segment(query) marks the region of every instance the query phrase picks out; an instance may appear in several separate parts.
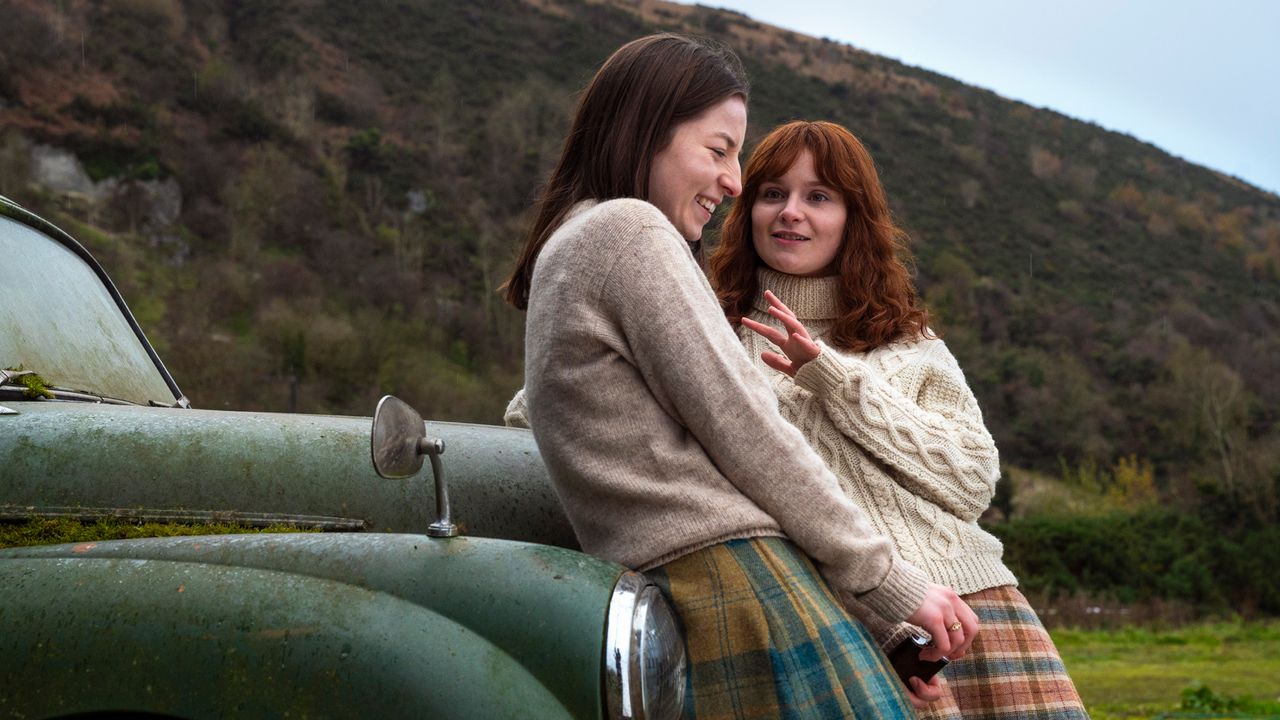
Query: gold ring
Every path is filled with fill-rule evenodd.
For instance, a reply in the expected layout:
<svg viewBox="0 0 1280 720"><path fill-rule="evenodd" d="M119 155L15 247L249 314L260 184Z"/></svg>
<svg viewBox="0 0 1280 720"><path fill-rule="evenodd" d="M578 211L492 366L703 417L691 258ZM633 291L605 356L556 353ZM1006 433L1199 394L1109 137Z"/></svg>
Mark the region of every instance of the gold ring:
<svg viewBox="0 0 1280 720"><path fill-rule="evenodd" d="M958 631L962 629L962 624L958 621L957 621L952 623L952 624L948 626L948 630L953 632Z"/></svg>

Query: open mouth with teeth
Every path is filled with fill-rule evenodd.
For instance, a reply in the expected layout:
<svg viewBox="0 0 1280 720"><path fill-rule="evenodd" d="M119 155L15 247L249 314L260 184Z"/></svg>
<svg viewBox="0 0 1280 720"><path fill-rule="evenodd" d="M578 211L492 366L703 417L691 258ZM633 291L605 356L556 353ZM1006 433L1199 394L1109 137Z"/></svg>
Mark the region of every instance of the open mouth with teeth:
<svg viewBox="0 0 1280 720"><path fill-rule="evenodd" d="M697 197L695 200L709 215L713 215L717 206L713 202L706 198L702 197Z"/></svg>
<svg viewBox="0 0 1280 720"><path fill-rule="evenodd" d="M810 237L787 231L777 231L771 234L776 239L785 243L794 243L808 241Z"/></svg>

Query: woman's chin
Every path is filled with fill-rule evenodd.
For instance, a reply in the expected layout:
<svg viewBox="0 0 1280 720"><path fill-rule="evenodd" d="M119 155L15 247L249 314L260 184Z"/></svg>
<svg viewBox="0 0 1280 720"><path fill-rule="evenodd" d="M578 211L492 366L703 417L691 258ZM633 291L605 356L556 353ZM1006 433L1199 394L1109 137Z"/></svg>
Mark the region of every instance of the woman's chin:
<svg viewBox="0 0 1280 720"><path fill-rule="evenodd" d="M688 243L695 243L701 240L703 232L703 225L679 228L680 233Z"/></svg>
<svg viewBox="0 0 1280 720"><path fill-rule="evenodd" d="M798 263L773 261L775 262L766 262L767 267L779 273L790 275L797 275L801 274L802 266Z"/></svg>

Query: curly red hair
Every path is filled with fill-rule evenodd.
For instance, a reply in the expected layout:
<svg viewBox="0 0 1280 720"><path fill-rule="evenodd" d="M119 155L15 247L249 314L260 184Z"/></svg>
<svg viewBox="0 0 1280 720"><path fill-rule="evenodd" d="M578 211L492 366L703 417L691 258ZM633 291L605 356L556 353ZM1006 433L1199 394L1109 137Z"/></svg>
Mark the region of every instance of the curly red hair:
<svg viewBox="0 0 1280 720"><path fill-rule="evenodd" d="M859 140L843 126L827 122L794 121L774 129L757 145L746 168L742 189L722 227L719 244L709 260L709 275L725 314L734 322L750 312L758 292L756 270L762 263L752 241L751 210L762 182L781 177L806 149L812 154L819 180L841 194L848 210L844 236L836 263L841 280L838 301L840 314L826 339L833 347L861 353L903 338L930 336L927 310L919 304L908 266L911 261L906 235L893 221L873 160Z"/></svg>

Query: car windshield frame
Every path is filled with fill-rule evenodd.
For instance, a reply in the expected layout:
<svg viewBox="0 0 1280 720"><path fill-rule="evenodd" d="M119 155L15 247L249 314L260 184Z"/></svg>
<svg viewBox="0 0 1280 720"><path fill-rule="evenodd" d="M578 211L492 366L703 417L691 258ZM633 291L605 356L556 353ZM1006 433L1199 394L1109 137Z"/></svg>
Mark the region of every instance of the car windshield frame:
<svg viewBox="0 0 1280 720"><path fill-rule="evenodd" d="M115 358L128 365L115 373L119 379L131 372L153 371L159 376L122 382L103 377L103 382L94 382L93 373L66 373L72 377L65 377L63 368L40 367L40 358L33 359L0 357L0 367L17 367L17 363L24 363L23 370L36 372L53 388L121 399L134 403L190 408L189 402L159 357L113 282L96 260L80 243L56 226L0 195L0 217L14 222L68 252L84 264L86 268L69 268L69 273L87 277L83 270L89 270L106 293L123 323L117 327L104 327L97 334L109 346L131 357ZM14 317L18 311L4 306L0 311L6 314L15 330L21 320ZM152 397L161 387L161 381L172 397ZM93 294L98 288L77 287L76 292L82 295ZM0 337L0 351L5 350L6 340ZM31 318L28 323L41 323L43 318ZM139 344L141 348L127 347L132 340ZM65 337L65 333L50 329L50 333ZM0 303L6 292L0 287ZM113 322L100 315L108 325ZM20 346L9 349L25 350Z"/></svg>

